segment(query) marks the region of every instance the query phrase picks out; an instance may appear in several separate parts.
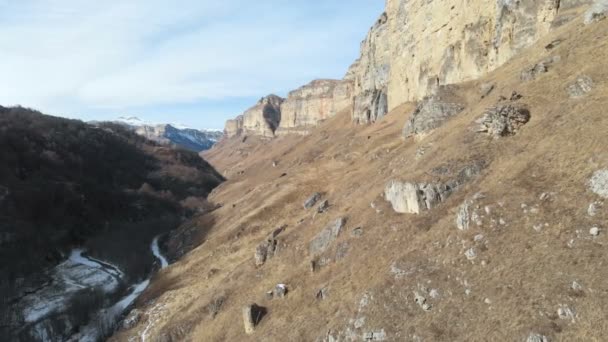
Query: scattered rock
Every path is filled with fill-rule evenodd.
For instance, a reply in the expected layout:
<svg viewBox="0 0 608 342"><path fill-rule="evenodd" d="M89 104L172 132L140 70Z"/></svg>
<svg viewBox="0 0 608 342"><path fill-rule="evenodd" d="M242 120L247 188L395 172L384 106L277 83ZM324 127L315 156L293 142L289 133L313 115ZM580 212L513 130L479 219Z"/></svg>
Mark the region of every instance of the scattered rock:
<svg viewBox="0 0 608 342"><path fill-rule="evenodd" d="M411 117L406 124L403 130L403 136L406 138L415 135L428 132L441 126L446 120L459 113L466 108L458 100L452 96L449 100L437 95L434 95L423 99L418 105Z"/></svg>
<svg viewBox="0 0 608 342"><path fill-rule="evenodd" d="M549 71L549 67L554 63L559 62L562 58L559 56L553 56L548 58L547 58L538 63L534 65L529 67L520 73L520 79L523 81L530 81L536 79L540 75Z"/></svg>
<svg viewBox="0 0 608 342"><path fill-rule="evenodd" d="M608 14L608 0L596 0L593 4L587 11L584 16L584 23L587 25L605 19Z"/></svg>
<svg viewBox="0 0 608 342"><path fill-rule="evenodd" d="M597 227L592 227L589 232L590 235L594 237L596 237L600 235L600 229Z"/></svg>
<svg viewBox="0 0 608 342"><path fill-rule="evenodd" d="M277 161L273 161L272 164L273 167L277 167L278 166L278 162Z"/></svg>
<svg viewBox="0 0 608 342"><path fill-rule="evenodd" d="M489 298L485 298L484 301L485 304L490 305L492 304L492 302Z"/></svg>
<svg viewBox="0 0 608 342"><path fill-rule="evenodd" d="M366 341L384 341L386 338L386 334L383 328L382 330L370 332L367 332L363 334L363 340Z"/></svg>
<svg viewBox="0 0 608 342"><path fill-rule="evenodd" d="M286 295L288 291L288 289L286 285L284 284L277 284L274 289L274 294L273 292L274 297L279 298L284 298Z"/></svg>
<svg viewBox="0 0 608 342"><path fill-rule="evenodd" d="M370 203L370 207L376 211L376 213L381 213L382 211L380 207L379 209L379 206L374 202L376 201L373 201Z"/></svg>
<svg viewBox="0 0 608 342"><path fill-rule="evenodd" d="M328 210L330 205L329 204L328 200L323 200L325 201L322 201L320 205L319 205L317 209L317 213L321 214Z"/></svg>
<svg viewBox="0 0 608 342"><path fill-rule="evenodd" d="M484 132L494 137L498 137L515 135L520 128L530 120L530 112L525 106L512 104L505 104L503 105L498 105L487 110L484 114L482 118L476 122L480 124L478 132Z"/></svg>
<svg viewBox="0 0 608 342"><path fill-rule="evenodd" d="M567 305L565 304L560 304L560 305L557 311L558 315L559 318L565 320L570 320L574 322L575 318L575 314L574 310Z"/></svg>
<svg viewBox="0 0 608 342"><path fill-rule="evenodd" d="M582 285L580 285L577 281L573 281L570 287L573 291L582 291L583 288Z"/></svg>
<svg viewBox="0 0 608 342"><path fill-rule="evenodd" d="M459 208L458 213L456 219L456 225L458 229L463 230L467 230L469 229L471 217L470 210L473 203L471 200L466 200Z"/></svg>
<svg viewBox="0 0 608 342"><path fill-rule="evenodd" d="M477 257L477 253L475 249L473 248L469 248L466 252L465 250L465 255L468 260L473 260Z"/></svg>
<svg viewBox="0 0 608 342"><path fill-rule="evenodd" d="M305 209L309 209L313 207L321 198L321 194L317 192L313 194L305 201L304 206Z"/></svg>
<svg viewBox="0 0 608 342"><path fill-rule="evenodd" d="M359 237L363 235L363 231L362 227L358 227L354 229L353 229L351 233L352 236L355 237Z"/></svg>
<svg viewBox="0 0 608 342"><path fill-rule="evenodd" d="M591 191L600 196L604 198L608 198L608 169L603 169L595 172L590 180L588 184Z"/></svg>
<svg viewBox="0 0 608 342"><path fill-rule="evenodd" d="M546 336L539 334L535 333L531 333L526 340L526 342L549 342L549 340Z"/></svg>
<svg viewBox="0 0 608 342"><path fill-rule="evenodd" d="M547 50L551 50L553 49L562 43L562 39L555 39L557 40L553 40L552 42L545 46L546 51Z"/></svg>
<svg viewBox="0 0 608 342"><path fill-rule="evenodd" d="M262 265L275 254L277 247L278 241L274 239L270 240L267 240L259 244L256 249L254 256L255 265L260 266Z"/></svg>
<svg viewBox="0 0 608 342"><path fill-rule="evenodd" d="M336 238L337 238L346 222L346 218L339 218L332 222L325 228L311 241L309 246L309 250L312 255L316 255L324 252Z"/></svg>
<svg viewBox="0 0 608 342"><path fill-rule="evenodd" d="M575 81L567 85L566 89L568 93L571 98L576 98L584 96L592 90L594 85L592 78L586 75L579 75Z"/></svg>
<svg viewBox="0 0 608 342"><path fill-rule="evenodd" d="M588 208L587 210L587 214L590 216L596 216L603 203L598 201L594 201L596 202L591 203Z"/></svg>
<svg viewBox="0 0 608 342"><path fill-rule="evenodd" d="M432 307L427 301L426 298L419 293L415 291L414 293L415 299L414 297L416 304L417 304L425 311L430 311Z"/></svg>
<svg viewBox="0 0 608 342"><path fill-rule="evenodd" d="M480 87L481 99L482 97L482 99L486 97L494 90L495 86L495 84L491 83L483 83Z"/></svg>
<svg viewBox="0 0 608 342"><path fill-rule="evenodd" d="M266 294L266 299L271 300L273 299L274 295L274 291L267 291Z"/></svg>
<svg viewBox="0 0 608 342"><path fill-rule="evenodd" d="M318 300L324 300L328 298L329 291L327 287L324 287L317 291L316 295L315 293L315 298Z"/></svg>
<svg viewBox="0 0 608 342"><path fill-rule="evenodd" d="M267 312L266 308L259 306L256 303L243 307L242 312L245 330L246 334L251 334L254 332L255 328L266 314Z"/></svg>
<svg viewBox="0 0 608 342"><path fill-rule="evenodd" d="M138 324L140 320L142 315L141 311L137 309L133 309L128 315L122 322L122 329L127 330L128 330L134 327Z"/></svg>

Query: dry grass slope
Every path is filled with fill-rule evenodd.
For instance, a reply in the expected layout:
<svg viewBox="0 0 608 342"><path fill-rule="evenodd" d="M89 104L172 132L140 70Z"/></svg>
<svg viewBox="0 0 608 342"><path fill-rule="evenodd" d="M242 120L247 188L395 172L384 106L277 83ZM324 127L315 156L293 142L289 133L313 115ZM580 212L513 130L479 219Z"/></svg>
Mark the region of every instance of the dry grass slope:
<svg viewBox="0 0 608 342"><path fill-rule="evenodd" d="M384 331L387 341L524 341L532 332L547 336L553 341L602 341L608 334L605 314L608 309L608 256L606 252L608 233L591 239L588 229L596 224L607 230L608 204L593 217L587 215L588 204L601 199L587 189L587 182L595 170L608 167L608 117L605 110L608 103L608 20L586 27L578 20L560 28L508 64L479 81L458 85L467 109L423 138L402 140L401 129L416 105L403 104L374 126L352 126L349 112L337 115L305 137L286 136L267 141L254 138L226 140L204 156L230 179L213 192L209 199L224 206L199 220L201 245L159 275L151 289L160 295L143 307L162 305L163 314L147 332L148 339L204 341L313 341L327 336L363 338L364 334ZM482 173L438 206L419 215L395 213L381 195L388 180L434 181L449 177L464 166L479 159L486 163ZM515 136L494 139L474 131L476 120L503 95L509 97L514 90L522 94L532 118ZM308 243L330 222L341 216L349 218L344 229L324 255L328 263L311 273ZM288 228L279 235L279 253L260 267L254 267L254 249L276 228L285 224ZM473 201L482 216L480 225L472 224L469 230L457 230L455 221L459 206L479 192L483 195ZM269 309L253 335L246 335L241 318L241 307L254 302ZM521 82L519 73L531 64L557 54L562 59L533 81ZM581 74L592 76L594 89L582 98L570 99L565 88ZM332 206L326 213L314 215L301 207L305 199L315 191L324 193ZM268 300L264 294L278 283L288 284L289 292L285 299ZM115 341L142 333L149 320L145 317L136 328L116 334ZM497 86L490 95L480 100L479 85L490 82ZM426 298L431 310L425 312L415 301L415 291ZM207 309L222 298L222 306L211 316ZM327 288L327 298L321 301L315 297L320 288ZM557 38L564 42L549 51L544 47ZM473 248L477 257L469 261L464 252ZM359 238L350 231L361 226L363 233ZM570 308L574 316L561 319L557 309L566 317ZM583 289L571 289L574 281ZM160 285L169 283L168 292Z"/></svg>

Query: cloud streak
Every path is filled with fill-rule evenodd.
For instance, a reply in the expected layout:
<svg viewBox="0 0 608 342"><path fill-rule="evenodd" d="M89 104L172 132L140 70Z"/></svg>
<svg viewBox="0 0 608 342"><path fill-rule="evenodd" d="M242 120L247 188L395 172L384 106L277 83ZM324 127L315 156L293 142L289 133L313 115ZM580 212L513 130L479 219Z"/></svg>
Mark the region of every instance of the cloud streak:
<svg viewBox="0 0 608 342"><path fill-rule="evenodd" d="M0 76L0 103L7 105L19 104L38 108L44 111L87 119L97 118L106 119L122 114L161 116L160 109L168 111L166 116L177 115L181 121L197 126L219 126L222 121L243 109L243 99L259 97L271 92L284 93L316 77L340 77L357 55L358 43L383 6L381 0L354 0L347 3L337 0L278 0L256 1L228 0L220 1L186 0L175 2L156 0L111 1L65 0L40 0L36 1L0 1Z"/></svg>

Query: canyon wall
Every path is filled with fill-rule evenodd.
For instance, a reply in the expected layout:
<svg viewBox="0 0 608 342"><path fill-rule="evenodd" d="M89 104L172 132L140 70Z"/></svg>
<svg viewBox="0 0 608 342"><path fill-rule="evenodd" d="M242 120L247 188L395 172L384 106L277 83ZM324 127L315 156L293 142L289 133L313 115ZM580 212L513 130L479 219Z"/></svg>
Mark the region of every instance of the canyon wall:
<svg viewBox="0 0 608 342"><path fill-rule="evenodd" d="M352 83L348 80L316 80L291 92L281 106L281 120L277 134L287 134L292 133L307 134L307 129L349 107L351 103L352 91Z"/></svg>
<svg viewBox="0 0 608 342"><path fill-rule="evenodd" d="M357 123L373 123L398 106L406 102L419 100L433 93L441 85L451 84L476 79L499 67L524 48L530 46L553 28L572 18L565 15L560 17L561 13L575 7L591 2L587 0L545 0L529 1L495 0L386 0L386 9L372 26L362 43L360 57L351 67L342 81L318 80L291 92L282 106L278 134L295 133L306 133L310 127L345 108L351 108L353 121ZM228 122L227 131L234 132L235 122Z"/></svg>

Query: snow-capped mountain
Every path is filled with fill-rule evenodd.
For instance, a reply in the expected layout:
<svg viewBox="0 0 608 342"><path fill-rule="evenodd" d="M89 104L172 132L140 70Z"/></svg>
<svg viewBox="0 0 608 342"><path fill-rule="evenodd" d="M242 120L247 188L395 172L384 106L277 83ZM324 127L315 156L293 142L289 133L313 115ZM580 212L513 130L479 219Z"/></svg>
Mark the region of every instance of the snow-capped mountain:
<svg viewBox="0 0 608 342"><path fill-rule="evenodd" d="M201 130L193 129L181 124L157 124L144 121L137 117L119 117L115 122L125 125L132 129L138 134L144 136L149 139L164 144L171 144L194 151L198 152L209 149L222 137L223 132L219 130Z"/></svg>

